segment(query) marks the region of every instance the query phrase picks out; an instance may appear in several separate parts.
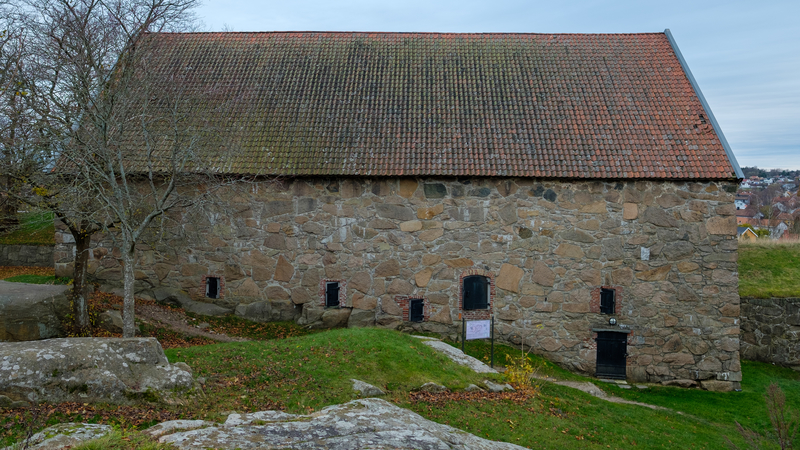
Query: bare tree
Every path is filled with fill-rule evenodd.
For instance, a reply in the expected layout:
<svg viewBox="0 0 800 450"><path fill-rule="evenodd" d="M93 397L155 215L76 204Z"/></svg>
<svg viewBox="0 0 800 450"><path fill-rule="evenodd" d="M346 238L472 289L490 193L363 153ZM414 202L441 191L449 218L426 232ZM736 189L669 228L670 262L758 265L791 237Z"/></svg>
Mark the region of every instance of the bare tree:
<svg viewBox="0 0 800 450"><path fill-rule="evenodd" d="M43 96L37 90L41 81L36 63L40 61L35 52L35 41L30 31L28 20L30 12L18 4L5 3L0 5L0 19L3 23L2 39L0 43L0 78L0 178L5 188L0 200L0 229L13 229L17 224L17 211L19 206L25 204L29 209L50 211L69 226L77 244L76 267L71 299L74 331L82 334L88 327L89 321L84 292L85 266L88 253L89 237L101 227L87 219L96 211L88 197L83 195L70 195L77 191L71 188L75 180L45 174L52 167L56 153L50 136L59 136L60 132L57 121L40 111L40 106L46 103Z"/></svg>
<svg viewBox="0 0 800 450"><path fill-rule="evenodd" d="M75 284L83 285L91 235L99 231L108 231L115 237L122 252L125 293L123 313L124 336L134 336L134 273L136 245L153 221L170 210L187 206L203 196L179 194L182 184L196 184L203 171L195 157L203 139L214 135L206 130L206 121L195 115L191 103L199 101L185 89L191 74L150 70L149 64L155 58L153 32L184 28L192 23L191 10L198 0L27 0L25 22L30 57L26 61L32 99L31 108L38 123L39 139L53 152L56 163L54 173L35 172L36 178L29 180L40 206L53 210L69 229L76 242ZM79 322L87 324L82 289L73 289Z"/></svg>
<svg viewBox="0 0 800 450"><path fill-rule="evenodd" d="M20 34L16 26L15 15L9 3L0 1L0 184L4 188L0 195L0 231L7 231L13 229L17 224L17 203L13 194L15 190L15 184L12 177L7 176L8 172L20 162L17 157L20 142L24 142L21 135L20 109L24 109L26 91L20 84L19 72L22 47Z"/></svg>

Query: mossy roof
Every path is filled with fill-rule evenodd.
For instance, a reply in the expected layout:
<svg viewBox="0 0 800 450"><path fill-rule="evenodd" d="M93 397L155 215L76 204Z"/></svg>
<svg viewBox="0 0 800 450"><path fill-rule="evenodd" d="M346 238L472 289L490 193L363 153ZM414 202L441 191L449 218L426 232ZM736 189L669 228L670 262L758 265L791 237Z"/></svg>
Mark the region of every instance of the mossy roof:
<svg viewBox="0 0 800 450"><path fill-rule="evenodd" d="M734 179L734 170L720 139L665 34L484 34L295 32L225 33L167 33L150 35L148 70L166 73L191 73L191 91L225 97L233 106L214 119L214 129L224 144L203 149L201 155L213 171L226 173L301 176L492 176L576 178ZM197 101L198 114L209 109Z"/></svg>

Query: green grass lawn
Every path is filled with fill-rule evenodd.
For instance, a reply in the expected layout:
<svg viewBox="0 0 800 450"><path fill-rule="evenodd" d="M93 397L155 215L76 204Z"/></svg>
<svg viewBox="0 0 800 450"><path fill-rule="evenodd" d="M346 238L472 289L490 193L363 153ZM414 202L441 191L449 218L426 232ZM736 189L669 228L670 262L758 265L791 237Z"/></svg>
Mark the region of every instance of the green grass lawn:
<svg viewBox="0 0 800 450"><path fill-rule="evenodd" d="M20 226L18 229L6 234L0 234L0 245L55 245L55 231L53 214L49 212L34 212L20 214Z"/></svg>
<svg viewBox="0 0 800 450"><path fill-rule="evenodd" d="M70 283L71 279L67 277L58 277L47 275L19 275L4 279L3 281L36 284L48 284L65 285Z"/></svg>
<svg viewBox="0 0 800 450"><path fill-rule="evenodd" d="M739 247L739 290L740 296L761 298L778 297L800 297L800 243L780 243L769 241L752 243L741 243Z"/></svg>
<svg viewBox="0 0 800 450"><path fill-rule="evenodd" d="M371 328L334 330L281 340L244 342L165 350L172 362L184 361L195 369L195 374L208 380L207 394L213 391L204 402L207 412L233 410L256 410L280 407L292 413L307 413L329 405L345 402L355 398L350 379L355 378L387 390L391 396L402 396L412 389L430 381L445 385L453 389L462 389L471 383L477 383L486 378L452 362L416 339L398 332Z"/></svg>
<svg viewBox="0 0 800 450"><path fill-rule="evenodd" d="M536 355L528 354L528 360L540 368L538 374L565 380L590 381L609 394L630 400L668 408L673 412L651 410L638 406L614 404L598 400L581 392L544 382L539 409L505 402L470 405L465 413L457 402L422 405L404 405L431 419L448 424L484 437L487 432L492 438L535 448L629 448L635 446L643 448L726 448L725 435L738 446L745 448L735 426L735 420L747 428L766 434L770 425L764 399L767 387L774 382L783 390L790 408L800 412L800 373L774 365L748 361L742 361L743 379L741 392L717 393L694 389L649 385L644 389L633 387L628 389L568 372ZM465 351L472 356L487 362L490 348L488 341L467 341ZM520 350L503 345L495 345L495 362L507 355L520 356ZM524 436L513 430L521 423L537 423L535 427L525 427ZM517 417L513 424L507 421L508 417ZM459 349L460 344L450 343Z"/></svg>
<svg viewBox="0 0 800 450"><path fill-rule="evenodd" d="M765 364L744 363L743 392L717 393L698 390L653 386L641 390L635 387L627 390L569 373L549 363L540 369L540 374L593 382L608 392L621 397L669 408L673 411L656 411L640 406L609 403L579 391L543 382L539 397L482 398L463 397L459 394L430 401L414 398L409 391L430 380L457 390L487 378L455 365L417 340L397 332L377 329L340 329L282 340L225 344L166 350L170 361L186 361L199 375L207 378L206 399L194 415L216 419L219 411L282 408L295 413L306 413L356 398L351 389L350 378L361 379L388 391L387 399L437 422L448 424L486 438L516 443L529 448L571 449L586 448L686 448L709 449L725 448L725 436L742 445L734 421L764 433L768 423L763 397L767 384L774 381L781 385L792 408L800 408L800 373ZM467 352L481 359L487 356L488 342L474 341L468 344ZM497 344L495 358L518 354L519 350ZM538 357L531 357L536 364L543 361Z"/></svg>
<svg viewBox="0 0 800 450"><path fill-rule="evenodd" d="M79 405L51 417L38 428L57 422L80 421L113 423L128 431L145 428L159 421L177 418L223 420L230 411L242 412L275 409L304 414L357 398L351 387L351 377L362 380L387 390L386 399L416 412L429 419L456 427L489 439L516 443L524 447L543 449L628 449L632 448L705 449L725 449L725 435L738 445L743 443L736 430L734 421L764 433L769 423L762 395L770 382L777 382L786 394L788 405L800 410L800 373L766 364L744 362L742 392L721 393L657 386L626 389L565 372L549 363L540 369L540 374L594 382L601 389L620 397L669 408L669 412L640 406L611 403L570 388L542 381L539 394L474 395L461 392L469 383L478 384L487 377L457 365L410 336L391 330L363 328L333 330L281 339L219 344L165 350L171 362L184 361L192 367L196 376L205 378L204 394L185 405L131 407L123 414L117 406ZM0 423L0 445L10 443L23 434L22 425L13 423L13 416L6 416ZM410 391L429 381L443 384L453 390L452 394L433 396L416 396ZM467 352L481 359L486 356L488 342L474 341L467 346ZM497 344L495 356L520 353L517 349ZM502 380L502 375L491 375L495 380ZM543 360L536 357L531 360L538 364Z"/></svg>
<svg viewBox="0 0 800 450"><path fill-rule="evenodd" d="M535 376L542 377L551 377L559 380L574 381L585 381L587 378L568 371L550 362L543 357L529 352L524 352L525 357L529 363L536 368ZM478 359L489 365L491 362L491 342L487 340L472 340L466 342L464 348L465 353ZM523 350L504 345L495 343L494 348L494 365L504 367L511 359L521 359L523 355ZM456 348L461 349L461 343L449 341L444 341Z"/></svg>

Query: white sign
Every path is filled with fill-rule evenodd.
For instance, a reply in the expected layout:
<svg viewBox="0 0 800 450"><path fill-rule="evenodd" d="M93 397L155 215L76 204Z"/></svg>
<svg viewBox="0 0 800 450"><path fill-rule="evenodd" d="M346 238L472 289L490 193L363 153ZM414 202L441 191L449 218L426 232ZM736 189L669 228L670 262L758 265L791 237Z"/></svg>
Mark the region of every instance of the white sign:
<svg viewBox="0 0 800 450"><path fill-rule="evenodd" d="M466 340L470 340L487 338L491 337L491 320L482 320L480 321L466 321Z"/></svg>

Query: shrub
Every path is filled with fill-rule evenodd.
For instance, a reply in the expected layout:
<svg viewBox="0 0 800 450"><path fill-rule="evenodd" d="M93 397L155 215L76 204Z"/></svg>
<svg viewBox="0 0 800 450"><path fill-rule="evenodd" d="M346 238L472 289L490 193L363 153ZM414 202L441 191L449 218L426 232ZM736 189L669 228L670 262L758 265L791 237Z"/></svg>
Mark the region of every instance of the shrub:
<svg viewBox="0 0 800 450"><path fill-rule="evenodd" d="M800 419L797 412L787 408L785 395L777 384L772 383L768 386L765 399L772 430L766 437L754 431L746 429L735 420L737 429L750 449L759 449L776 445L782 450L793 448L793 442L798 433L798 425L800 425ZM726 437L726 441L731 448L740 449L735 445Z"/></svg>

